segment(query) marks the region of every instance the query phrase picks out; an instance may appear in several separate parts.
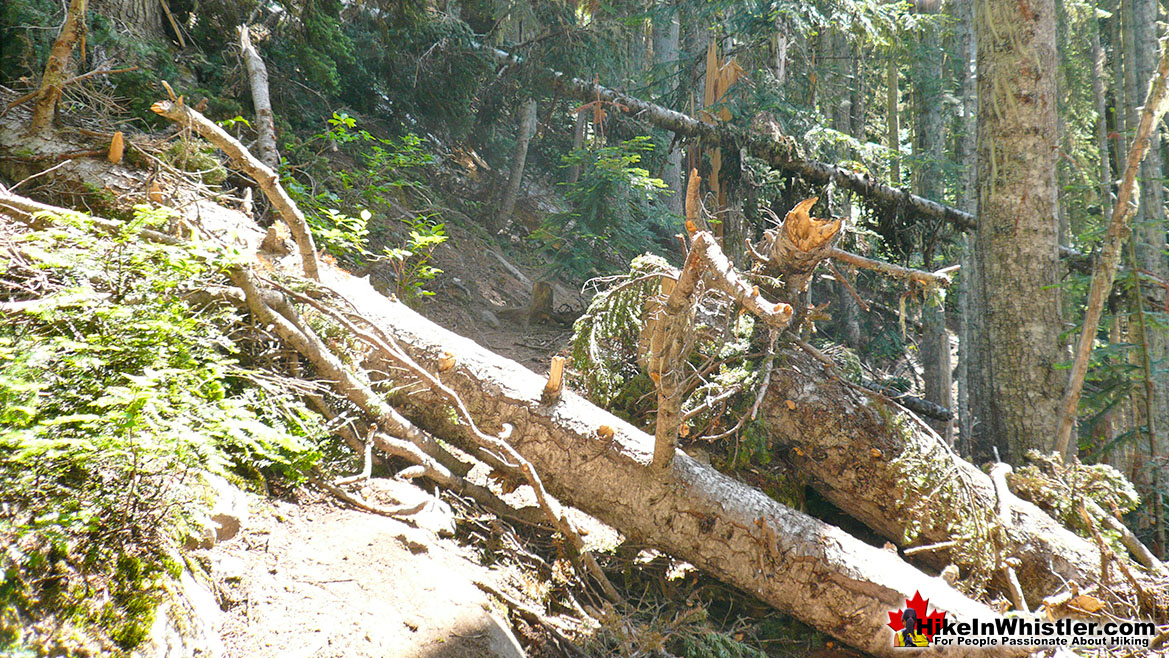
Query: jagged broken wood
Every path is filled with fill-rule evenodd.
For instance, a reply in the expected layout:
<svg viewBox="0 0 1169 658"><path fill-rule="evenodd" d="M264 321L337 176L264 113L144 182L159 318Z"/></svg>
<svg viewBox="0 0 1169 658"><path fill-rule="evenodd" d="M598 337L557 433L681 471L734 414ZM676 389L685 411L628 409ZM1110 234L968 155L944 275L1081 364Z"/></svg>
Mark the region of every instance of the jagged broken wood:
<svg viewBox="0 0 1169 658"><path fill-rule="evenodd" d="M672 461L681 418L681 403L686 376L683 365L688 354L687 330L699 282L706 281L710 286L723 292L761 319L774 331L782 331L792 318L792 307L785 303L772 303L760 296L758 289L747 283L736 271L718 246L714 236L705 230L694 234L686 262L670 290L656 322L650 342L648 371L657 388L658 404L653 465L655 469L664 470Z"/></svg>
<svg viewBox="0 0 1169 658"><path fill-rule="evenodd" d="M246 147L200 113L182 102L180 98L155 102L150 109L156 113L183 126L188 126L205 139L224 152L246 173L257 182L283 221L287 224L296 243L302 260L305 276L315 280L319 278L318 256L311 231L303 214L289 196L280 183L277 173L250 153Z"/></svg>
<svg viewBox="0 0 1169 658"><path fill-rule="evenodd" d="M901 608L917 589L931 592L931 603L960 619L994 617L993 611L958 594L940 579L927 577L891 553L864 544L843 531L779 504L765 495L678 452L666 470L651 469L653 438L568 391L552 406L540 401L545 379L429 322L406 307L378 295L366 282L329 269L323 276L328 287L362 310L362 316L391 336L416 362L431 369L449 352L461 356L443 380L471 408L478 409L477 422L492 429L507 423L516 427L510 441L542 474L549 491L609 524L627 536L676 556L849 644L877 656L896 656L886 624L889 611ZM423 391L404 400L400 409L421 425L451 439L475 444L465 423L455 422L434 403L444 398ZM397 385L414 381L413 376L391 368L398 361L390 355L373 354L370 370L384 372ZM1024 655L1027 651L1003 648L990 651L958 648L947 656Z"/></svg>

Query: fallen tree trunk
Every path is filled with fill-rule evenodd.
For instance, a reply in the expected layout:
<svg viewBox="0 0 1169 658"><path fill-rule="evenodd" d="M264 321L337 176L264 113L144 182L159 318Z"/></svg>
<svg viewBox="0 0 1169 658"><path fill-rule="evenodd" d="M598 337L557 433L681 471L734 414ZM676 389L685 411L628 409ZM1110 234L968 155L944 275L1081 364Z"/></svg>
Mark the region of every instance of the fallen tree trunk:
<svg viewBox="0 0 1169 658"><path fill-rule="evenodd" d="M804 158L800 153L794 139L778 133L748 132L729 126L712 124L608 88L599 84L585 81L552 71L543 71L545 81L565 95L586 102L599 100L626 107L629 112L662 128L683 136L702 139L713 145L735 150L742 148L778 169L801 176L809 182L823 184L833 182L887 207L903 207L914 214L944 220L965 231L975 229L975 220L971 214L912 194L906 190L883 184L868 174ZM505 63L521 63L521 59L495 48L486 48L499 61Z"/></svg>
<svg viewBox="0 0 1169 658"><path fill-rule="evenodd" d="M779 504L761 493L681 454L662 472L650 468L653 438L569 392L547 397L543 378L425 320L401 304L380 296L367 281L325 268L325 283L432 372L445 371L444 384L487 431L515 427L510 443L545 476L548 490L624 532L683 559L846 643L878 656L895 656L888 614L900 610L918 591L927 594L932 606L954 621L993 620L997 615L987 607L965 597L940 579L927 576L891 553L865 544L841 530ZM475 428L448 412L449 398L434 394L406 396L403 410L446 437L467 437ZM288 305L277 293L258 289L250 276L237 269L234 276L262 321L281 326L300 350L323 355L328 349L296 338L300 331L266 308L265 294L279 307ZM399 368L400 358L375 345L373 370L395 374L411 385L418 382ZM944 651L946 656L1026 656L1026 649L953 647ZM6 194L0 208L24 219L30 210L61 211ZM349 388L361 388L337 364L322 363L323 373ZM380 421L409 434L409 422L393 422L380 400L367 403ZM144 232L144 237L171 242L172 237Z"/></svg>
<svg viewBox="0 0 1169 658"><path fill-rule="evenodd" d="M1072 580L1083 586L1100 578L1101 555L1096 545L1065 528L1031 502L1012 500L1009 525L998 522L998 497L989 476L959 456L923 423L891 401L836 378L805 353L787 352L787 366L773 374L763 407L765 420L782 459L810 479L810 485L826 499L879 534L904 547L955 541L951 546L923 553L935 565L954 563L962 567L964 577L975 577L1004 586L1001 560L1016 556L1023 563L1016 571L1028 599L1037 601L1062 589ZM1151 587L1164 576L1145 572L1144 585Z"/></svg>
<svg viewBox="0 0 1169 658"><path fill-rule="evenodd" d="M549 405L540 400L546 382L531 372L433 324L402 305L382 297L365 282L327 270L324 281L384 331L395 337L409 355L434 373L444 363L443 383L459 395L485 432L501 430L505 422L515 427L510 442L539 470L549 491L624 533L677 556L850 645L879 656L899 655L893 648L888 613L900 609L917 590L955 619L994 618L992 610L963 596L940 579L927 576L889 552L869 546L837 528L794 510L680 453L663 472L650 468L654 438L567 391ZM399 408L414 421L441 436L469 438L467 425L454 420L436 395L421 392L398 400ZM975 650L963 647L948 650L946 656L1026 655L1022 649ZM394 358L374 353L371 370L412 381L393 368Z"/></svg>

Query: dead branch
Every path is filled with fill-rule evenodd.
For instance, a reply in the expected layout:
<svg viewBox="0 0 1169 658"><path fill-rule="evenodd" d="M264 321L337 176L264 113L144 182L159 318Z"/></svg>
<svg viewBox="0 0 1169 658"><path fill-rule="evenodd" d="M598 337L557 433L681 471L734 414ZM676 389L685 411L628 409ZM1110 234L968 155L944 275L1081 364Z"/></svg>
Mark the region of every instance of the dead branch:
<svg viewBox="0 0 1169 658"><path fill-rule="evenodd" d="M317 253L311 231L302 213L281 185L277 173L252 155L246 147L200 113L184 104L181 98L174 100L164 100L156 102L151 109L156 113L183 126L188 126L228 155L246 173L256 181L280 216L288 226L301 254L305 276L314 280L319 280L319 270Z"/></svg>
<svg viewBox="0 0 1169 658"><path fill-rule="evenodd" d="M1139 122L1136 137L1129 151L1124 174L1105 239L1104 247L1096 261L1082 329L1077 345L1073 364L1061 409L1055 448L1067 461L1075 453L1075 447L1070 441L1082 388L1105 299L1111 290L1120 256L1121 248L1131 231L1130 221L1135 209L1130 203L1136 176L1149 148L1151 130L1159 123L1167 108L1165 101L1169 91L1169 48L1166 41L1162 40L1160 61L1148 91Z"/></svg>
<svg viewBox="0 0 1169 658"><path fill-rule="evenodd" d="M681 402L685 377L682 368L686 355L686 330L695 300L695 294L699 281L705 279L714 288L721 290L764 321L774 331L779 332L787 326L792 316L792 307L785 303L771 303L759 295L758 288L750 286L736 271L719 248L713 235L705 231L694 233L690 253L662 308L651 338L647 371L658 390L658 410L655 433L654 469L665 470L673 458L681 416Z"/></svg>
<svg viewBox="0 0 1169 658"><path fill-rule="evenodd" d="M111 75L135 71L139 69L138 65L119 69L106 69L96 70L70 78L59 85L63 88L75 83L83 81L92 77L104 75ZM10 110L38 97L42 91L39 89L19 97L8 104L3 111L0 111L0 117L6 115Z"/></svg>
<svg viewBox="0 0 1169 658"><path fill-rule="evenodd" d="M320 487L342 501L364 511L397 519L402 521L409 522L409 517L423 510L427 506L428 500L412 505L405 505L391 508L369 503L324 480L319 474L309 478L310 482Z"/></svg>
<svg viewBox="0 0 1169 658"><path fill-rule="evenodd" d="M937 286L948 287L951 282L950 277L944 274L927 272L871 259L836 248L829 249L828 255L833 258L862 268L869 269L894 278L910 280L929 288Z"/></svg>
<svg viewBox="0 0 1169 658"><path fill-rule="evenodd" d="M250 82L256 121L257 141L256 145L260 161L275 171L279 166L279 156L275 140L274 117L269 97L268 76L265 64L251 41L249 31L246 25L239 25L238 30L242 54Z"/></svg>
<svg viewBox="0 0 1169 658"><path fill-rule="evenodd" d="M71 56L76 42L83 36L85 29L86 0L72 0L67 11L66 18L59 35L52 46L39 87L28 134L35 136L45 136L51 129L56 110L66 79L66 74L71 65Z"/></svg>

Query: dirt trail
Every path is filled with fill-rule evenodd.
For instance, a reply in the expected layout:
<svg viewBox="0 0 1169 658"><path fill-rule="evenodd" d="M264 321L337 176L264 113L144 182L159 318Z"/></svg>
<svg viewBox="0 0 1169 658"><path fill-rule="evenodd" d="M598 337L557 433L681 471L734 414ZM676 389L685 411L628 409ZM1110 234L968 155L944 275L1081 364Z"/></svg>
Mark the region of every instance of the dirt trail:
<svg viewBox="0 0 1169 658"><path fill-rule="evenodd" d="M432 508L420 515L418 528L397 520L336 506L331 499L312 499L312 493L298 503L275 501L254 513L240 536L202 553L227 612L219 628L229 657L346 658L376 657L429 658L513 658L524 655L504 619L474 582L497 583L507 576L477 564L471 551L425 527L428 518L440 526L454 523L448 512ZM376 479L367 486L384 505L394 499L409 504L430 497L419 488L400 482Z"/></svg>

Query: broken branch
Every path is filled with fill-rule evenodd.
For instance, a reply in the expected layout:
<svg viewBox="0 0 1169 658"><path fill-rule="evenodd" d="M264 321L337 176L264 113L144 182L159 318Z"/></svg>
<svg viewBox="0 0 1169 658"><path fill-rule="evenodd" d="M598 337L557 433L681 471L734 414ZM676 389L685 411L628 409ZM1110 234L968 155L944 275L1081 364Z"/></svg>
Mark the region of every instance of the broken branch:
<svg viewBox="0 0 1169 658"><path fill-rule="evenodd" d="M301 254L305 276L319 281L319 269L316 249L311 232L304 216L280 183L276 172L251 154L247 148L197 111L183 104L180 100L160 100L150 107L156 113L183 126L188 126L227 154L246 173L256 181L280 216L288 226Z"/></svg>

